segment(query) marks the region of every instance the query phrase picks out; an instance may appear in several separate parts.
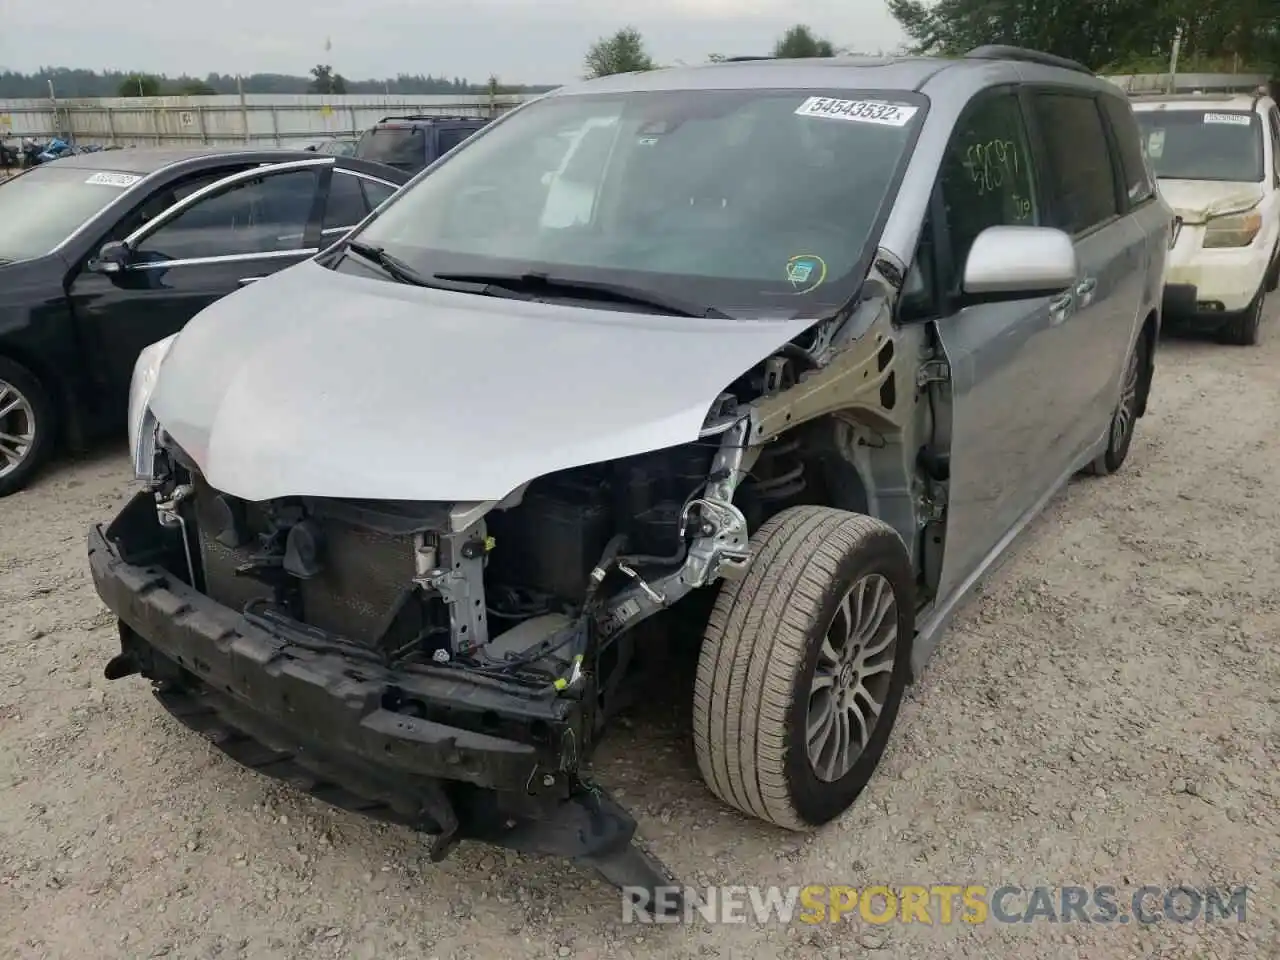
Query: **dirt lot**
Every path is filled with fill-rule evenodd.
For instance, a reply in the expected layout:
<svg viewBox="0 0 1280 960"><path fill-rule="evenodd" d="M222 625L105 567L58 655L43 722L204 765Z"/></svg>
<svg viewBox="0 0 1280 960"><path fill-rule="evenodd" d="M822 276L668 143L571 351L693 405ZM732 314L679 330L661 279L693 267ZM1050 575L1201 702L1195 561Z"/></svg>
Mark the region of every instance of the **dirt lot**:
<svg viewBox="0 0 1280 960"><path fill-rule="evenodd" d="M527 860L468 844L441 866L427 864L417 838L334 811L243 771L162 714L138 678L107 684L101 668L115 649L112 622L95 597L84 559L84 527L113 513L126 490L126 463L118 447L52 472L33 490L0 502L0 732L0 954L16 957L491 958L510 957L1005 957L1265 957L1280 957L1275 878L1280 874L1280 487L1280 337L1273 319L1270 341L1256 351L1177 340L1163 344L1151 410L1121 476L1073 483L1022 541L1005 568L960 618L902 713L887 759L868 792L841 821L808 840L744 821L715 802L697 780L684 708L674 693L619 730L598 759L597 774L642 816L641 833L685 881L698 884L923 883L1252 886L1247 923L971 926L623 926L616 894L559 862Z"/></svg>

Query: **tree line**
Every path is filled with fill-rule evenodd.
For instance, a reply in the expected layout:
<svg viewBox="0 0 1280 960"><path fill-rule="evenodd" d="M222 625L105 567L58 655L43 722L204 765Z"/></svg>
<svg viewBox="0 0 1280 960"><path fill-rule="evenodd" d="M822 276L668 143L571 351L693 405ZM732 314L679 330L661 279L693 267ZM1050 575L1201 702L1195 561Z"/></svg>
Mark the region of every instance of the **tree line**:
<svg viewBox="0 0 1280 960"><path fill-rule="evenodd" d="M590 47L584 61L585 76L589 79L621 73L658 69L659 65L648 52L643 36L635 27L624 27L611 36L601 38ZM853 52L847 49L838 48L828 39L820 37L807 25L798 24L788 29L774 44L770 56L782 58L799 58L828 57ZM713 53L708 56L708 62L720 62L730 58L725 54Z"/></svg>
<svg viewBox="0 0 1280 960"><path fill-rule="evenodd" d="M50 96L50 81L58 98L84 98L132 96L237 94L238 90L236 75L211 73L203 77L184 75L173 77L142 71L100 71L61 67L46 67L29 74L11 70L0 70L0 99L19 98L45 99ZM258 73L241 76L240 81L246 94L286 94L331 93L410 95L486 95L490 93L529 93L547 90L550 86L517 86L502 84L494 76L477 84L466 79L418 74L402 74L386 79L350 80L335 72L330 65L316 65L308 76L270 73Z"/></svg>
<svg viewBox="0 0 1280 960"><path fill-rule="evenodd" d="M911 39L912 52L954 55L983 44L1013 44L1074 59L1102 74L1167 72L1176 36L1179 40L1178 70L1193 72L1273 71L1280 66L1280 0L1092 0L1087 4L1057 0L888 0L890 10Z"/></svg>
<svg viewBox="0 0 1280 960"><path fill-rule="evenodd" d="M1280 68L1280 0L1092 0L1083 6L1079 0L888 0L889 8L910 39L903 52L928 55L955 56L982 45L1003 44L1026 47L1076 60L1102 74L1159 73L1168 71L1175 41L1179 44L1178 69L1183 72L1277 72ZM638 30L628 26L590 46L583 67L588 78L658 68ZM852 52L816 35L807 25L795 25L779 37L769 54L781 58L825 57ZM723 54L710 54L709 62L727 59Z"/></svg>

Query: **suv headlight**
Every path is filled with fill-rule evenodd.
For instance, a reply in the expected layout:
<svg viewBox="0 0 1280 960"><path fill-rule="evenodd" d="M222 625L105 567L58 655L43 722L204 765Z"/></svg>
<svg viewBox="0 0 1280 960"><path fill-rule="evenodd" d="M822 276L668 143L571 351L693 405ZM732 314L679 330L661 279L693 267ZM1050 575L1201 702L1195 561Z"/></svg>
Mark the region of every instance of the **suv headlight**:
<svg viewBox="0 0 1280 960"><path fill-rule="evenodd" d="M157 380L160 367L177 335L175 334L148 346L140 354L135 364L130 385L128 407L129 444L136 478L145 481L154 481L158 424L149 407L150 400Z"/></svg>
<svg viewBox="0 0 1280 960"><path fill-rule="evenodd" d="M1249 246L1262 229L1262 215L1256 210L1248 210L1212 217L1206 225L1202 247L1209 248L1237 248Z"/></svg>

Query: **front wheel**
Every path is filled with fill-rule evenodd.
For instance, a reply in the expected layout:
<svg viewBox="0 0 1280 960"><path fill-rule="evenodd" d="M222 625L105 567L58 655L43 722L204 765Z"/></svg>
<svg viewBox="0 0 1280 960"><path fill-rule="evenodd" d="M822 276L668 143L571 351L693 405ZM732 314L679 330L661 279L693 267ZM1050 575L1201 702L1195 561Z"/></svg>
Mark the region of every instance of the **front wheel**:
<svg viewBox="0 0 1280 960"><path fill-rule="evenodd" d="M908 679L914 626L914 578L908 552L894 529L872 518L824 507L804 506L783 510L751 536L754 559L744 579L723 583L705 633L698 666L694 708L695 753L703 779L719 798L744 813L796 831L822 825L846 811L869 781L886 747Z"/></svg>
<svg viewBox="0 0 1280 960"><path fill-rule="evenodd" d="M1261 339L1261 329L1265 307L1266 284L1264 284L1248 307L1238 315L1230 319L1223 327L1220 334L1221 341L1226 344L1241 346L1254 346L1259 344Z"/></svg>
<svg viewBox="0 0 1280 960"><path fill-rule="evenodd" d="M7 496L23 488L51 453L55 432L55 411L48 393L38 379L28 369L0 356L0 497Z"/></svg>

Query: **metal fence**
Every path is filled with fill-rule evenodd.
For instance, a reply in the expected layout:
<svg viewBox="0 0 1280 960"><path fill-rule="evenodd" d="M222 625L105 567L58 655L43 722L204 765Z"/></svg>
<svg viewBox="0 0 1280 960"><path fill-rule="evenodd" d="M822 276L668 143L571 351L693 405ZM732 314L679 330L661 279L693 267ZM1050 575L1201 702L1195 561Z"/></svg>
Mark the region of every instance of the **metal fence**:
<svg viewBox="0 0 1280 960"><path fill-rule="evenodd" d="M530 95L465 96L274 95L250 94L191 97L174 96L125 98L0 100L0 137L48 139L56 135L80 144L163 145L237 144L291 146L332 136L357 134L387 115L406 114L494 116L528 99Z"/></svg>

